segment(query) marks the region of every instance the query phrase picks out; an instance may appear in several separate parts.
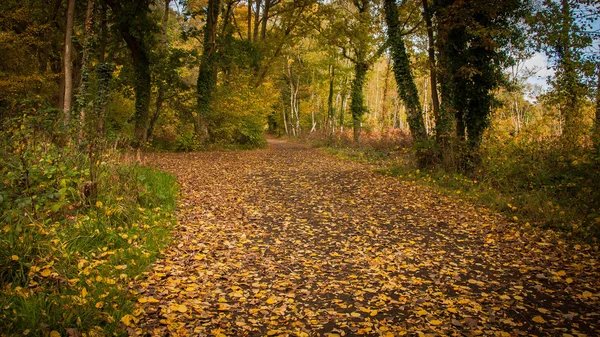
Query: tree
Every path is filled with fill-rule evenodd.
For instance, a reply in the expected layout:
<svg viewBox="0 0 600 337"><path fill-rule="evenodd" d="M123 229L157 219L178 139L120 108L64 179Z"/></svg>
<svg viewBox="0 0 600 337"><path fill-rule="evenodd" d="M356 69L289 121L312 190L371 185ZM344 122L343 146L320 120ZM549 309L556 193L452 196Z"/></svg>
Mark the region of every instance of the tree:
<svg viewBox="0 0 600 337"><path fill-rule="evenodd" d="M465 144L464 152L459 159L459 166L466 170L478 161L477 151L480 145L484 132L488 125L494 90L503 80L502 67L505 56L502 47L507 43L514 25L514 18L521 4L519 0L500 1L486 0L467 2L455 0L440 0L436 2L437 34L437 45L439 54L438 71L440 75L442 98L440 113L441 120L452 114L454 118L456 134L460 144Z"/></svg>
<svg viewBox="0 0 600 337"><path fill-rule="evenodd" d="M217 27L219 14L221 10L221 0L209 0L206 12L206 22L203 32L203 47L197 84L197 98L198 110L195 127L198 136L201 142L206 142L209 136L208 129L208 119L210 112L211 99L217 80L217 72L215 58L217 47L216 43L217 39Z"/></svg>
<svg viewBox="0 0 600 337"><path fill-rule="evenodd" d="M354 77L351 83L350 94L350 110L352 117L354 142L358 142L360 136L363 117L367 110L365 105L364 88L367 72L384 51L384 43L378 39L379 33L379 27L375 19L377 16L372 0L357 0L349 4L343 1L331 8L337 10L340 15L336 16L330 15L328 30L323 33L328 35L328 40L342 50L342 56L352 63L354 70Z"/></svg>
<svg viewBox="0 0 600 337"><path fill-rule="evenodd" d="M586 65L591 59L585 55L585 50L590 47L593 41L590 34L586 33L586 27L598 17L583 15L582 12L589 11L593 13L594 5L584 0L563 0L557 1L544 0L540 9L531 16L531 24L535 33L539 51L544 51L551 61L556 73L551 83L553 90L553 98L559 105L564 120L563 137L565 147L579 146L583 130L583 125L582 105L586 92L584 81L585 75L592 76L591 72L586 72Z"/></svg>
<svg viewBox="0 0 600 337"><path fill-rule="evenodd" d="M64 87L63 102L64 124L67 125L69 124L72 107L73 88L72 59L72 35L75 10L75 0L68 0L68 6L66 19L65 32L64 57Z"/></svg>
<svg viewBox="0 0 600 337"><path fill-rule="evenodd" d="M406 105L407 116L408 122L413 139L420 141L427 138L418 92L411 70L409 56L407 52L399 22L397 5L395 0L384 0L385 17L387 25L388 43L390 47L390 52L393 63L393 69L398 87L398 91L399 95Z"/></svg>
<svg viewBox="0 0 600 337"><path fill-rule="evenodd" d="M117 28L121 36L125 41L131 55L134 72L135 112L134 118L135 122L134 135L135 139L134 146L139 150L146 142L151 89L150 59L149 55L151 40L151 32L155 30L155 25L148 17L150 0L129 0L123 1L105 0L112 10L116 21Z"/></svg>

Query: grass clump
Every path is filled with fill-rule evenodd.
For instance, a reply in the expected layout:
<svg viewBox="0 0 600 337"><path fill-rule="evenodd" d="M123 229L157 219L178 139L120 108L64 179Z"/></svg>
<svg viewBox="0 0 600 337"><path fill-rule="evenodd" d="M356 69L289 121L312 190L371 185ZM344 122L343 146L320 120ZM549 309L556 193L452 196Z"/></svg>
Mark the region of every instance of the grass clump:
<svg viewBox="0 0 600 337"><path fill-rule="evenodd" d="M68 141L70 132L57 137L55 133L45 132L44 125L56 126L50 113L4 121L0 157L0 214L1 221L0 256L0 331L9 335L101 335L126 334L120 319L133 311L133 299L128 292L128 283L135 279L153 262L168 243L169 234L175 222L173 213L178 188L174 178L165 173L132 165L122 164L115 153L87 153L86 146Z"/></svg>

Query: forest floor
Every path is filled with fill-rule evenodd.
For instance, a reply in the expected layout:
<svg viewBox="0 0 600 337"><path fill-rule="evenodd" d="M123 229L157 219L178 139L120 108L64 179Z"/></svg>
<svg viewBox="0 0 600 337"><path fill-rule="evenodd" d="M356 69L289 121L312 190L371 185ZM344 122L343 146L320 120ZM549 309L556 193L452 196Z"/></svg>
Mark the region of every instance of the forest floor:
<svg viewBox="0 0 600 337"><path fill-rule="evenodd" d="M252 151L149 155L147 163L175 174L181 185L182 194L178 210L179 224L172 244L143 280L132 284L131 289L138 298L136 311L122 320L130 332L149 335L284 336L348 336L457 335L514 336L531 334L561 336L600 335L600 268L597 249L581 243L569 242L550 231L524 231L503 216L413 183L375 173L367 166L335 157L304 146L271 139L268 149Z"/></svg>

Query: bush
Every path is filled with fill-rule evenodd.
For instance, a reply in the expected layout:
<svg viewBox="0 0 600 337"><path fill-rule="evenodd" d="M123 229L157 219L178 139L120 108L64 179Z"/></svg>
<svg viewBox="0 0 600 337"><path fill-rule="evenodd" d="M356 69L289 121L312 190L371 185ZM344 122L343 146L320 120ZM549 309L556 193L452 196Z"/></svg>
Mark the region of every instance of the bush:
<svg viewBox="0 0 600 337"><path fill-rule="evenodd" d="M67 330L100 335L109 335L118 330L121 317L133 310L132 300L128 294L127 287L129 281L138 277L166 245L174 219L171 213L175 205L176 187L174 178L167 174L143 168L121 164L117 154L97 154L94 160L76 144L69 141L71 133L54 134L45 131L57 129L52 114L41 113L7 120L2 125L0 160L0 210L1 228L0 247L0 331L16 334L46 335L53 330L65 335Z"/></svg>

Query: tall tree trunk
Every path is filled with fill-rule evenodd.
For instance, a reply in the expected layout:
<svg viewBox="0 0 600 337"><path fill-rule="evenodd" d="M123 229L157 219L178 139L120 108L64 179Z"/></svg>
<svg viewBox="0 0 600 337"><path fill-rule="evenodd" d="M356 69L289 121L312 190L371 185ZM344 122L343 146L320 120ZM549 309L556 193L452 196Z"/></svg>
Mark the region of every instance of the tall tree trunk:
<svg viewBox="0 0 600 337"><path fill-rule="evenodd" d="M261 10L262 0L256 0L255 3L256 9L254 13L255 16L254 21L254 23L253 42L256 43L258 39L260 23L260 18Z"/></svg>
<svg viewBox="0 0 600 337"><path fill-rule="evenodd" d="M139 150L147 141L146 134L147 136L148 119L151 91L151 85L150 62L143 42L127 32L121 32L130 50L132 56L134 67L134 82L135 104L135 125L134 134L136 141L135 145Z"/></svg>
<svg viewBox="0 0 600 337"><path fill-rule="evenodd" d="M146 12L148 9L148 3L136 3L135 13L134 11L135 18L123 18L124 15L122 5L125 6L125 3L112 0L105 0L112 10L115 15L120 18L118 26L120 34L125 41L132 57L134 72L135 118L134 134L135 140L133 145L136 149L136 156L138 161L140 161L140 149L146 142L151 91L150 59L148 53L148 48L142 36L137 35L137 27L132 26L134 21L145 19Z"/></svg>
<svg viewBox="0 0 600 337"><path fill-rule="evenodd" d="M97 119L97 129L98 137L101 138L104 136L105 119L105 110L110 88L110 82L112 75L112 67L105 62L105 54L108 37L107 14L107 6L105 2L102 2L100 21L101 29L98 50L98 64L96 68L97 88L96 97L94 105L95 109L95 116Z"/></svg>
<svg viewBox="0 0 600 337"><path fill-rule="evenodd" d="M154 113L152 115L149 120L149 123L147 131L146 139L150 140L156 123L160 115L163 104L165 101L166 87L171 83L159 83ZM167 50L167 34L169 14L169 10L170 0L164 0L164 12L162 20L161 39L161 49L166 63L168 57Z"/></svg>
<svg viewBox="0 0 600 337"><path fill-rule="evenodd" d="M247 22L247 34L248 41L252 41L252 0L248 0Z"/></svg>
<svg viewBox="0 0 600 337"><path fill-rule="evenodd" d="M262 41L265 39L266 35L267 26L270 8L272 3L271 0L265 0L265 3L262 15L261 29L260 36L260 40Z"/></svg>
<svg viewBox="0 0 600 337"><path fill-rule="evenodd" d="M335 67L333 64L329 66L329 72L330 78L329 82L328 105L328 121L327 123L329 127L330 131L330 136L333 136L334 130L334 112L333 101L334 89L335 71Z"/></svg>
<svg viewBox="0 0 600 337"><path fill-rule="evenodd" d="M64 57L64 97L63 105L64 121L65 126L69 124L72 107L73 86L72 63L72 35L74 18L75 4L75 0L68 0L68 4L66 21L65 32Z"/></svg>
<svg viewBox="0 0 600 337"><path fill-rule="evenodd" d="M80 118L79 133L78 139L80 143L83 141L87 102L89 86L89 67L90 49L92 48L93 30L92 24L93 26L94 0L88 0L87 7L85 25L85 35L84 39L82 63L81 78L77 100L77 108L79 111Z"/></svg>
<svg viewBox="0 0 600 337"><path fill-rule="evenodd" d="M419 100L418 91L410 67L410 62L403 39L399 24L397 5L395 0L384 0L385 19L387 26L388 37L393 63L393 68L398 88L398 93L404 102L406 106L407 119L411 133L414 139L418 141L427 138L426 134L421 106Z"/></svg>
<svg viewBox="0 0 600 337"><path fill-rule="evenodd" d="M204 41L203 50L197 83L197 91L198 113L196 122L197 126L196 129L201 142L206 142L208 139L208 117L210 113L210 108L213 91L216 85L216 66L215 62L216 44L216 31L221 4L220 0L209 0L208 9L207 21L204 28Z"/></svg>
<svg viewBox="0 0 600 337"><path fill-rule="evenodd" d="M595 115L594 126L593 139L596 150L596 154L598 159L600 160L600 64L597 67L597 78L595 104L596 104L595 109Z"/></svg>
<svg viewBox="0 0 600 337"><path fill-rule="evenodd" d="M168 26L169 14L169 10L170 0L164 0L164 11L162 20L162 24L161 37L162 48L166 50L167 46L167 34Z"/></svg>
<svg viewBox="0 0 600 337"><path fill-rule="evenodd" d="M580 85L575 66L575 58L573 54L572 37L573 14L568 0L561 0L561 29L559 43L556 47L560 58L561 73L559 75L559 85L565 94L563 108L563 113L565 121L564 125L563 134L564 143L566 147L579 146L579 136L581 132L582 125L582 119L579 102L580 102Z"/></svg>
<svg viewBox="0 0 600 337"><path fill-rule="evenodd" d="M383 100L382 105L381 118L380 116L381 126L381 131L383 132L385 128L386 124L387 115L388 109L388 104L387 104L389 88L389 77L391 65L389 58L386 58L387 62L386 65L386 69L384 83L383 95L382 100Z"/></svg>
<svg viewBox="0 0 600 337"><path fill-rule="evenodd" d="M431 90L432 108L433 112L436 123L436 128L440 121L440 117L439 113L440 107L437 88L436 68L435 51L434 47L435 43L433 31L432 18L432 14L428 5L428 0L423 0L423 15L426 25L428 40L428 63L430 71L430 84ZM445 130L440 130L436 132L436 136L439 140L440 136L439 132L449 132Z"/></svg>
<svg viewBox="0 0 600 337"><path fill-rule="evenodd" d="M364 95L363 90L366 74L368 69L368 65L364 62L355 62L355 77L352 83L351 90L351 103L350 107L353 120L353 138L355 142L358 142L360 136L362 119L366 108L364 104Z"/></svg>

